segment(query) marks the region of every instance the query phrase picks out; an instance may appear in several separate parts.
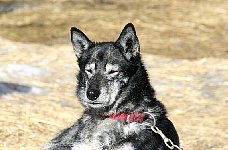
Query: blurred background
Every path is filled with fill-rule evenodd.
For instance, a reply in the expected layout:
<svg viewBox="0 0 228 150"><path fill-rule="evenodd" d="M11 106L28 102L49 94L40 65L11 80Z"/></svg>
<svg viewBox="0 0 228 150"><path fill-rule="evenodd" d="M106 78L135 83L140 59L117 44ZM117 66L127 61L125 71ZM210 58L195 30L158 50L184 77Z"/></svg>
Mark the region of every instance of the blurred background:
<svg viewBox="0 0 228 150"><path fill-rule="evenodd" d="M52 138L61 130L69 126L78 119L83 111L75 95L75 87L77 83L75 77L78 69L70 41L70 30L72 26L79 28L93 41L115 41L125 24L132 22L135 26L141 46L141 52L153 86L157 92L157 97L167 108L169 117L173 122L179 134L182 147L187 150L216 150L228 149L228 93L228 0L142 0L138 1L132 0L123 1L119 0L0 0L0 142L0 149L41 149L42 145Z"/></svg>

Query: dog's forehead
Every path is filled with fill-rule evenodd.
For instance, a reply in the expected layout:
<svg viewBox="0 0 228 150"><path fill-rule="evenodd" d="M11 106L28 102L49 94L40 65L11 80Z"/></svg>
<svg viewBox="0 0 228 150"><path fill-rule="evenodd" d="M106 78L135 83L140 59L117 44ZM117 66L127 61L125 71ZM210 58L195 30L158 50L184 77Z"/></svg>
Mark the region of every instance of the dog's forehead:
<svg viewBox="0 0 228 150"><path fill-rule="evenodd" d="M115 47L113 43L99 43L97 44L90 50L91 54L91 60L89 61L93 61L95 63L102 63L104 64L117 62L123 60L124 60L123 56L117 47Z"/></svg>

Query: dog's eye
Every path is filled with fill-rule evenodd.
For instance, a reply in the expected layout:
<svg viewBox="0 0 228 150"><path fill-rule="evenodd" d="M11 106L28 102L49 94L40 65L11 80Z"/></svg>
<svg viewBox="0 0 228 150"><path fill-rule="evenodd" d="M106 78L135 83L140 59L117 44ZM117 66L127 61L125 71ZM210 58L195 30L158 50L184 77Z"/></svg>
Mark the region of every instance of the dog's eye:
<svg viewBox="0 0 228 150"><path fill-rule="evenodd" d="M90 74L92 74L93 73L92 69L86 69L85 71Z"/></svg>
<svg viewBox="0 0 228 150"><path fill-rule="evenodd" d="M110 75L117 75L119 72L115 70L111 70L107 73Z"/></svg>

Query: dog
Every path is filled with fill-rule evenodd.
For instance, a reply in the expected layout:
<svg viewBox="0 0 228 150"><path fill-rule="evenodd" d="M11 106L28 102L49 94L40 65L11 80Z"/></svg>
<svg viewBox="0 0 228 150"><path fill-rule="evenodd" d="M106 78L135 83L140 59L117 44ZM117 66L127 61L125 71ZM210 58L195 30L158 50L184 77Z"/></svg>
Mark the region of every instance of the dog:
<svg viewBox="0 0 228 150"><path fill-rule="evenodd" d="M141 59L140 52L140 46L133 23L128 23L124 28L116 42L91 42L87 36L81 31L73 26L71 29L71 40L77 59L80 70L77 76L78 83L77 88L77 95L82 105L85 109L83 114L79 120L70 127L64 130L48 143L44 146L43 150L168 150L163 138L148 127L155 125L169 139L177 146L179 145L179 138L174 126L170 120L166 117L166 110L163 104L156 99L154 90L150 84L147 72Z"/></svg>

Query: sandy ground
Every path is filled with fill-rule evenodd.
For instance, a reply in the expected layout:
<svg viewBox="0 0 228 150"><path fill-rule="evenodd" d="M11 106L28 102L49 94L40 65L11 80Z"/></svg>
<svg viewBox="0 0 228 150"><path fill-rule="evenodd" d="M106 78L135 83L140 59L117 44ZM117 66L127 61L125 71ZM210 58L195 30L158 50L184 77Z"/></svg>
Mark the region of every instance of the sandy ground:
<svg viewBox="0 0 228 150"><path fill-rule="evenodd" d="M75 57L69 41L69 30L71 26L76 26L83 30L93 40L102 41L100 40L110 41L115 40L123 26L128 22L133 22L136 26L141 44L143 58L149 73L152 84L157 92L157 98L166 105L170 118L175 125L179 134L182 147L186 150L223 150L228 149L228 93L228 52L228 10L228 1L216 0L177 1L159 0L150 1L144 0L139 2L131 1L123 1L89 0L83 1L61 0L42 0L38 1L26 0L21 1L1 0L0 5L0 108L0 149L19 149L23 150L38 149L61 130L69 126L79 118L83 110L74 94L76 83L75 74L78 70Z"/></svg>

